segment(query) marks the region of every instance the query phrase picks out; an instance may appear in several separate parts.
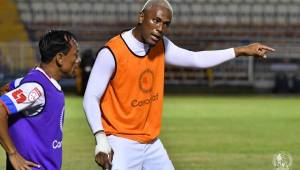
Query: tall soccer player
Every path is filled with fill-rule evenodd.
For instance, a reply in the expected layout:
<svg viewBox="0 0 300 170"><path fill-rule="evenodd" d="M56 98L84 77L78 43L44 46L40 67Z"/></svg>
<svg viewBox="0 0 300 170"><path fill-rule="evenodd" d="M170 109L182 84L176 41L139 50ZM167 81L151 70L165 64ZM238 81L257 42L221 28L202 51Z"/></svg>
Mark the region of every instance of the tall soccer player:
<svg viewBox="0 0 300 170"><path fill-rule="evenodd" d="M4 87L1 91L9 91L0 97L0 141L2 146L5 150L7 155L7 170L47 169L56 170L61 169L62 161L62 132L64 116L64 94L58 82L64 75L73 75L80 61L77 41L74 35L68 31L58 30L52 30L44 35L39 42L39 46L41 57L41 62L39 66L33 69L24 77L16 80Z"/></svg>
<svg viewBox="0 0 300 170"><path fill-rule="evenodd" d="M88 121L96 139L95 156L95 160L98 164L106 169L121 170L170 170L174 169L171 161L159 138L161 126L164 90L164 76L165 64L168 64L185 67L205 68L214 66L239 56L252 56L261 57L265 56L267 52L271 52L275 50L259 43L257 43L246 46L215 51L192 52L177 46L166 37L164 36L170 26L173 14L172 8L167 0L148 0L140 12L138 18L138 22L135 27L116 36L107 42L104 48L100 50L90 76L84 98L84 107Z"/></svg>

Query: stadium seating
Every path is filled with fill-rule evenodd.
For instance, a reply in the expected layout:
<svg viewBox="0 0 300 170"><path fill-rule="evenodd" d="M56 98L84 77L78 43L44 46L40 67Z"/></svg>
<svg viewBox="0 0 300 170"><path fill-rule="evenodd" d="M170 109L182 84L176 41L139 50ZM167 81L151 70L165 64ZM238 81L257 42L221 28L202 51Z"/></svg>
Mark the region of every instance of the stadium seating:
<svg viewBox="0 0 300 170"><path fill-rule="evenodd" d="M174 0L172 2L175 14L174 19L176 22L183 23L220 24L220 23L245 24L254 24L259 25L267 23L268 24L297 24L299 20L300 3L299 0L248 0L244 1L234 0L212 0L208 2L203 0L188 0L184 1ZM131 0L122 1L118 0L105 0L97 1L91 0L83 1L79 0L71 1L66 0L62 1L55 0L51 1L41 0L31 0L27 1L21 0L16 0L22 19L27 23L37 23L42 21L55 22L63 22L76 23L77 21L90 23L101 22L118 22L116 21L130 22L135 21L137 12L141 9L143 1Z"/></svg>
<svg viewBox="0 0 300 170"><path fill-rule="evenodd" d="M12 76L18 76L18 73L26 69L35 65L36 61L35 51L32 47L32 43L28 43L29 39L27 31L20 18L19 14L18 9L13 1L9 0L1 0L0 11L0 82L4 80L4 79L8 79Z"/></svg>
<svg viewBox="0 0 300 170"><path fill-rule="evenodd" d="M214 79L214 84L229 84L252 85L266 83L269 87L275 76L270 69L271 62L284 57L295 59L300 59L300 51L298 47L300 39L300 33L299 29L300 21L300 0L212 0L208 1L204 0L169 0L172 4L174 12L174 18L169 35L170 39L178 45L191 50L208 50L228 48L234 46L244 45L253 42L263 42L277 49L276 53L269 56L268 62L255 62L251 59L244 58L229 62L213 69ZM121 31L129 28L136 23L138 11L141 9L144 1L136 0L54 0L50 1L44 0L15 0L21 16L22 20L30 34L32 41L36 41L42 33L50 28L62 28L70 30L78 36L81 42L82 46L93 48L95 52L100 47L110 38ZM195 69L181 69L168 67L166 74L166 82L173 84L202 84L207 82L203 71Z"/></svg>

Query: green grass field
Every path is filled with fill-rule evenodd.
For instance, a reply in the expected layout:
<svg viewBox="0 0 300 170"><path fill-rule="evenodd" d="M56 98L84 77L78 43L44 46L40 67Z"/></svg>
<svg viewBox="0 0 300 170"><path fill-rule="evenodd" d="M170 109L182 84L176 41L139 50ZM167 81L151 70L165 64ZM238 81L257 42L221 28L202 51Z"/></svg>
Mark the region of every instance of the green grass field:
<svg viewBox="0 0 300 170"><path fill-rule="evenodd" d="M206 96L166 96L165 100L162 132L160 137L166 148L177 170L273 170L272 159L273 155L281 151L289 152L293 158L292 170L300 169L300 98L283 96L233 97L227 96L223 97L217 96L210 97ZM100 169L94 162L94 140L89 129L82 107L82 98L78 97L70 96L66 98L66 109L63 147L64 151L63 170L89 170ZM0 169L4 169L5 165L5 156L2 148L0 154Z"/></svg>

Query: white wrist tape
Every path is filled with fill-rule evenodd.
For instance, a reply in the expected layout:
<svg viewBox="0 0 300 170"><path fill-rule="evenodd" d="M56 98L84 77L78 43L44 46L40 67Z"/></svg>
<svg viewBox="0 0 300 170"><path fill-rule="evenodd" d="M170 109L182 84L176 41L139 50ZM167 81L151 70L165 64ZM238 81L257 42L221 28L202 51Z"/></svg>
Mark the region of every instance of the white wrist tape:
<svg viewBox="0 0 300 170"><path fill-rule="evenodd" d="M95 136L97 144L96 143L95 151L95 155L96 155L100 152L102 152L108 154L111 152L111 147L108 142L107 136L103 133L97 133Z"/></svg>

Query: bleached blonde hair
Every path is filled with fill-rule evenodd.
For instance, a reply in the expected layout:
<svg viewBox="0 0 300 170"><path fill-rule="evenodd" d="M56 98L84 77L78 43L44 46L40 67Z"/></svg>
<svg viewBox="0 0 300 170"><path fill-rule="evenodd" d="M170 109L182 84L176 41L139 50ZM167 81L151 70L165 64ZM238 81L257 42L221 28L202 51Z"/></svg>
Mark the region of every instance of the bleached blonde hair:
<svg viewBox="0 0 300 170"><path fill-rule="evenodd" d="M147 0L147 1L144 5L141 11L139 12L145 11L143 10L149 9L154 5L156 5L164 7L170 10L173 17L173 10L171 4L166 0Z"/></svg>

